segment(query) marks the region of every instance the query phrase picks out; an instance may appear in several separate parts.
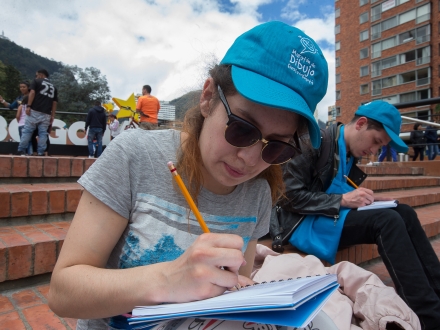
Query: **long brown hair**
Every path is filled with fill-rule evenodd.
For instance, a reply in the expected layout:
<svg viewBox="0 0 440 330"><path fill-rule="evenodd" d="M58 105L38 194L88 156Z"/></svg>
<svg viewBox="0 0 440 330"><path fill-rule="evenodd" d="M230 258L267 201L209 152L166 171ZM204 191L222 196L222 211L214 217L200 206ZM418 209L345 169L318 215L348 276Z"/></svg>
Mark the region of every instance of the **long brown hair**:
<svg viewBox="0 0 440 330"><path fill-rule="evenodd" d="M186 112L183 124L183 130L188 136L182 145L178 157L178 167L179 171L186 181L189 191L196 203L203 183L203 178L200 169L200 165L202 161L199 145L199 140L204 120L204 118L201 113L200 105L197 105ZM271 195L273 204L284 194L284 186L281 165L271 165L257 176L257 178L262 178L268 181L271 191ZM217 65L208 71L215 83L221 86L225 96L235 95L237 91L233 83L231 75L231 65ZM210 112L219 103L218 94L211 107Z"/></svg>

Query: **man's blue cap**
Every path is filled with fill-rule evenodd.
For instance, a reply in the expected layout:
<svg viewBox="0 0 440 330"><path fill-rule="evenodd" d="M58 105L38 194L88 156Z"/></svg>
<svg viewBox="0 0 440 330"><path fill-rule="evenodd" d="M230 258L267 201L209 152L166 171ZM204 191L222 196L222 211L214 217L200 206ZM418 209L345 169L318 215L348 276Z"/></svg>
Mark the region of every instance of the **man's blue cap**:
<svg viewBox="0 0 440 330"><path fill-rule="evenodd" d="M400 113L397 108L390 104L386 102L382 101L374 101L361 105L355 113L355 115L362 116L372 119L383 124L385 130L389 137L391 138L390 145L399 152L407 152L408 148L404 141L399 137L399 134L401 129L402 119Z"/></svg>
<svg viewBox="0 0 440 330"><path fill-rule="evenodd" d="M272 21L255 27L238 37L222 59L221 64L231 64L232 79L237 90L242 96L254 102L271 107L279 108L297 113L307 119L311 143L316 149L320 146L321 136L319 127L313 115L317 104L326 94L328 82L328 66L323 54L317 43L299 29L278 21Z"/></svg>

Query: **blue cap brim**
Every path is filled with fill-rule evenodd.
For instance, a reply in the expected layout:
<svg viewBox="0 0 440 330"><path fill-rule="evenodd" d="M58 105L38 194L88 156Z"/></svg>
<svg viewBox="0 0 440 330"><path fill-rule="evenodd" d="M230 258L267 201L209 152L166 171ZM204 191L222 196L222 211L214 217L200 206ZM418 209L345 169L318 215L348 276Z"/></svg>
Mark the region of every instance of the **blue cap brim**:
<svg viewBox="0 0 440 330"><path fill-rule="evenodd" d="M313 115L313 110L310 109L307 104L301 96L291 89L282 84L251 71L232 65L232 79L237 90L242 96L254 102L271 107L278 108L296 113L306 118L308 122L308 127L311 143L314 148L319 148L321 141L321 136L320 129L316 120Z"/></svg>
<svg viewBox="0 0 440 330"><path fill-rule="evenodd" d="M391 139L390 143L389 143L397 152L401 152L403 153L407 152L409 148L408 147L402 139L390 129L384 125L384 128L386 132Z"/></svg>

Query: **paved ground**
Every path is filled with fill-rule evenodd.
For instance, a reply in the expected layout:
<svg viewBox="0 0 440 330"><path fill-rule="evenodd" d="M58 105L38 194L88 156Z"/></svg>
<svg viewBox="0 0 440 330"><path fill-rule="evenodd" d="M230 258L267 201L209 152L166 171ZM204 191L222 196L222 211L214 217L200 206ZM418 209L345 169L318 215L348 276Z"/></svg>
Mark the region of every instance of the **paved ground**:
<svg viewBox="0 0 440 330"><path fill-rule="evenodd" d="M3 330L19 330L23 329L42 330L75 329L77 320L57 317L49 308L47 304L47 297L49 289L49 284L43 284L19 290L12 290L3 292L0 296L0 328ZM389 275L384 265L381 261L374 261L362 266L366 269L378 275L385 284L392 286L393 284ZM440 259L440 236L431 241L431 243Z"/></svg>

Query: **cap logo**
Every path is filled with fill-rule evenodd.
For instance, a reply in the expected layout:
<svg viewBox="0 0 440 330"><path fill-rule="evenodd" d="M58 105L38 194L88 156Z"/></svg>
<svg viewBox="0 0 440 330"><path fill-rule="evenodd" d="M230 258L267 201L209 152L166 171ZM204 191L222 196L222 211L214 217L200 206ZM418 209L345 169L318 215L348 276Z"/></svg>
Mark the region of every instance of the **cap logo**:
<svg viewBox="0 0 440 330"><path fill-rule="evenodd" d="M317 53L317 50L314 45L312 41L308 38L300 36L298 36L300 39L300 41L304 48L301 52L300 54L308 53L315 54Z"/></svg>
<svg viewBox="0 0 440 330"><path fill-rule="evenodd" d="M315 63L311 61L308 57L301 55L303 52L299 53L294 49L293 49L290 57L290 61L287 66L291 70L303 78L307 82L311 85L314 85L314 81L313 77L315 73Z"/></svg>

